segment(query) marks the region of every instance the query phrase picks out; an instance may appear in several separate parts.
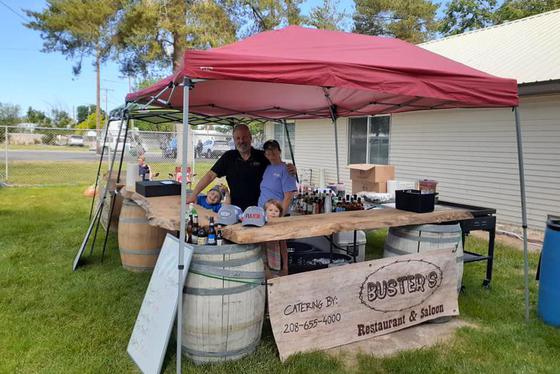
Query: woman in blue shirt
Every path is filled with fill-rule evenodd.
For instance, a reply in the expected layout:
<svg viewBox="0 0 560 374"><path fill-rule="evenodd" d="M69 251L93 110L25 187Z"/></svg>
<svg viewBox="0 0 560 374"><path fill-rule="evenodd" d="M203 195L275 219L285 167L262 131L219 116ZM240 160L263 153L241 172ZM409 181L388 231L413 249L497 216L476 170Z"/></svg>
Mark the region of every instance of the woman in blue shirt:
<svg viewBox="0 0 560 374"><path fill-rule="evenodd" d="M276 140L269 140L264 143L263 148L266 157L270 163L265 170L260 187L260 195L258 205L264 208L265 203L271 199L279 201L282 205L284 214L289 213L289 207L294 194L297 190L296 178L290 174L287 169L287 165L281 160L281 150L279 144Z"/></svg>

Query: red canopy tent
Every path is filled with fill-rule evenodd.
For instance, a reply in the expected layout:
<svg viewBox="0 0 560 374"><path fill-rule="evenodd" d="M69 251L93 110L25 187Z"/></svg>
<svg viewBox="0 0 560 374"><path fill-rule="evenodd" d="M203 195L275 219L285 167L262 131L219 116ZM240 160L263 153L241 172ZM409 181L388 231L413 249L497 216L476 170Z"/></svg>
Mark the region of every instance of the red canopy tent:
<svg viewBox="0 0 560 374"><path fill-rule="evenodd" d="M236 43L209 50L190 50L185 53L182 66L176 73L145 89L128 95L127 101L165 105L180 109L183 105L182 90L173 89L183 83L183 78L206 80L197 83L189 98L190 112L214 116L237 115L275 119L332 117L331 108L335 105L337 116L354 116L367 114L392 113L425 109L439 109L463 107L510 107L518 105L517 84L515 80L495 77L397 39L370 36L290 26L280 30L264 32Z"/></svg>
<svg viewBox="0 0 560 374"><path fill-rule="evenodd" d="M185 128L189 123L189 114L208 116L232 116L275 120L315 118L331 118L335 126L335 142L336 146L336 118L342 116L374 115L381 113L393 113L420 110L477 107L514 107L517 132L523 222L525 242L525 313L528 320L528 273L525 194L520 126L517 106L519 101L516 80L495 77L400 40L291 26L279 30L264 32L232 44L208 50L190 50L185 53L181 68L171 76L143 90L127 95L127 102L167 108L182 109ZM179 260L183 258L185 227L182 219ZM185 213L186 194L183 186L181 215ZM186 147L183 147L183 174L186 169ZM180 316L182 304L182 286L178 293ZM187 131L183 131L183 144L187 144ZM180 317L177 336L180 341ZM336 147L337 165L338 161L338 147Z"/></svg>

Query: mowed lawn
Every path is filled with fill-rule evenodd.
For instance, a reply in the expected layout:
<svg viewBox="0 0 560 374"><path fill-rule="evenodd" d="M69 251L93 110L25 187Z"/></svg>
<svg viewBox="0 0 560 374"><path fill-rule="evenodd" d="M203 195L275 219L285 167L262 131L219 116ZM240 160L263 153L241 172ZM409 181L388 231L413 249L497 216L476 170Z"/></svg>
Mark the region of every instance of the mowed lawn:
<svg viewBox="0 0 560 374"><path fill-rule="evenodd" d="M106 373L139 372L125 351L150 275L129 272L121 268L116 238L111 236L103 263L99 246L89 256L89 247L85 256L86 264L75 272L71 271L72 262L87 229L90 200L82 196L84 186L0 188L0 373ZM405 352L388 358L358 355L351 366L347 364L349 358L332 357L320 352L295 355L283 364L279 360L269 324L265 323L262 341L255 353L237 362L210 366L196 367L184 360L185 373L339 373L348 372L371 373L558 373L560 369L560 331L541 323L535 315L537 285L533 279L538 257L531 254L531 321L525 324L523 308L523 261L521 251L497 244L494 277L490 291L481 287L485 263L466 264L464 280L466 291L459 297L461 317L476 326L459 329L451 341L429 348ZM368 236L368 258L379 257L385 233L381 231ZM164 365L164 373L175 373L175 342L171 340ZM468 238L468 248L476 251L488 245L485 241Z"/></svg>

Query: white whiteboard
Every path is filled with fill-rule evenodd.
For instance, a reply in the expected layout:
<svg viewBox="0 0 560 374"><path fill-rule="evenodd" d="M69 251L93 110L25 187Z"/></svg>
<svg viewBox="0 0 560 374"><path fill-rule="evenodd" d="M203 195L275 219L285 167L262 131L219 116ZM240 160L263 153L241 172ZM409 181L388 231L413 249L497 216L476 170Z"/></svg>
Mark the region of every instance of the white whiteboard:
<svg viewBox="0 0 560 374"><path fill-rule="evenodd" d="M178 263L179 239L167 234L152 275L128 345L127 352L143 373L160 373L162 365L172 327L176 316L178 291ZM181 282L183 286L189 268L193 250L191 246L185 244L184 262L185 266Z"/></svg>

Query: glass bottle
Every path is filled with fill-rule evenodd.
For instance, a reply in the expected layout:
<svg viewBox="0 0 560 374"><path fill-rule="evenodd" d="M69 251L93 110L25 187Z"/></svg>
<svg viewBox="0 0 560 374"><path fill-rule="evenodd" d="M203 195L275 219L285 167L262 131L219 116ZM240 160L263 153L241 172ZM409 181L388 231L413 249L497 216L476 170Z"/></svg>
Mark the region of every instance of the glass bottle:
<svg viewBox="0 0 560 374"><path fill-rule="evenodd" d="M211 217L209 219L209 226L207 238L207 244L210 245L216 245L216 239L217 241L216 235L216 231L214 225L214 219L215 218Z"/></svg>
<svg viewBox="0 0 560 374"><path fill-rule="evenodd" d="M198 233L199 229L198 220L198 215L193 215L193 222L192 237L191 239L193 244L198 244Z"/></svg>
<svg viewBox="0 0 560 374"><path fill-rule="evenodd" d="M189 218L187 222L187 235L186 242L188 243L192 243L193 224L193 216L189 214Z"/></svg>
<svg viewBox="0 0 560 374"><path fill-rule="evenodd" d="M198 231L198 236L197 234L198 242L197 240L198 245L207 245L208 243L208 239L206 231L201 225Z"/></svg>

